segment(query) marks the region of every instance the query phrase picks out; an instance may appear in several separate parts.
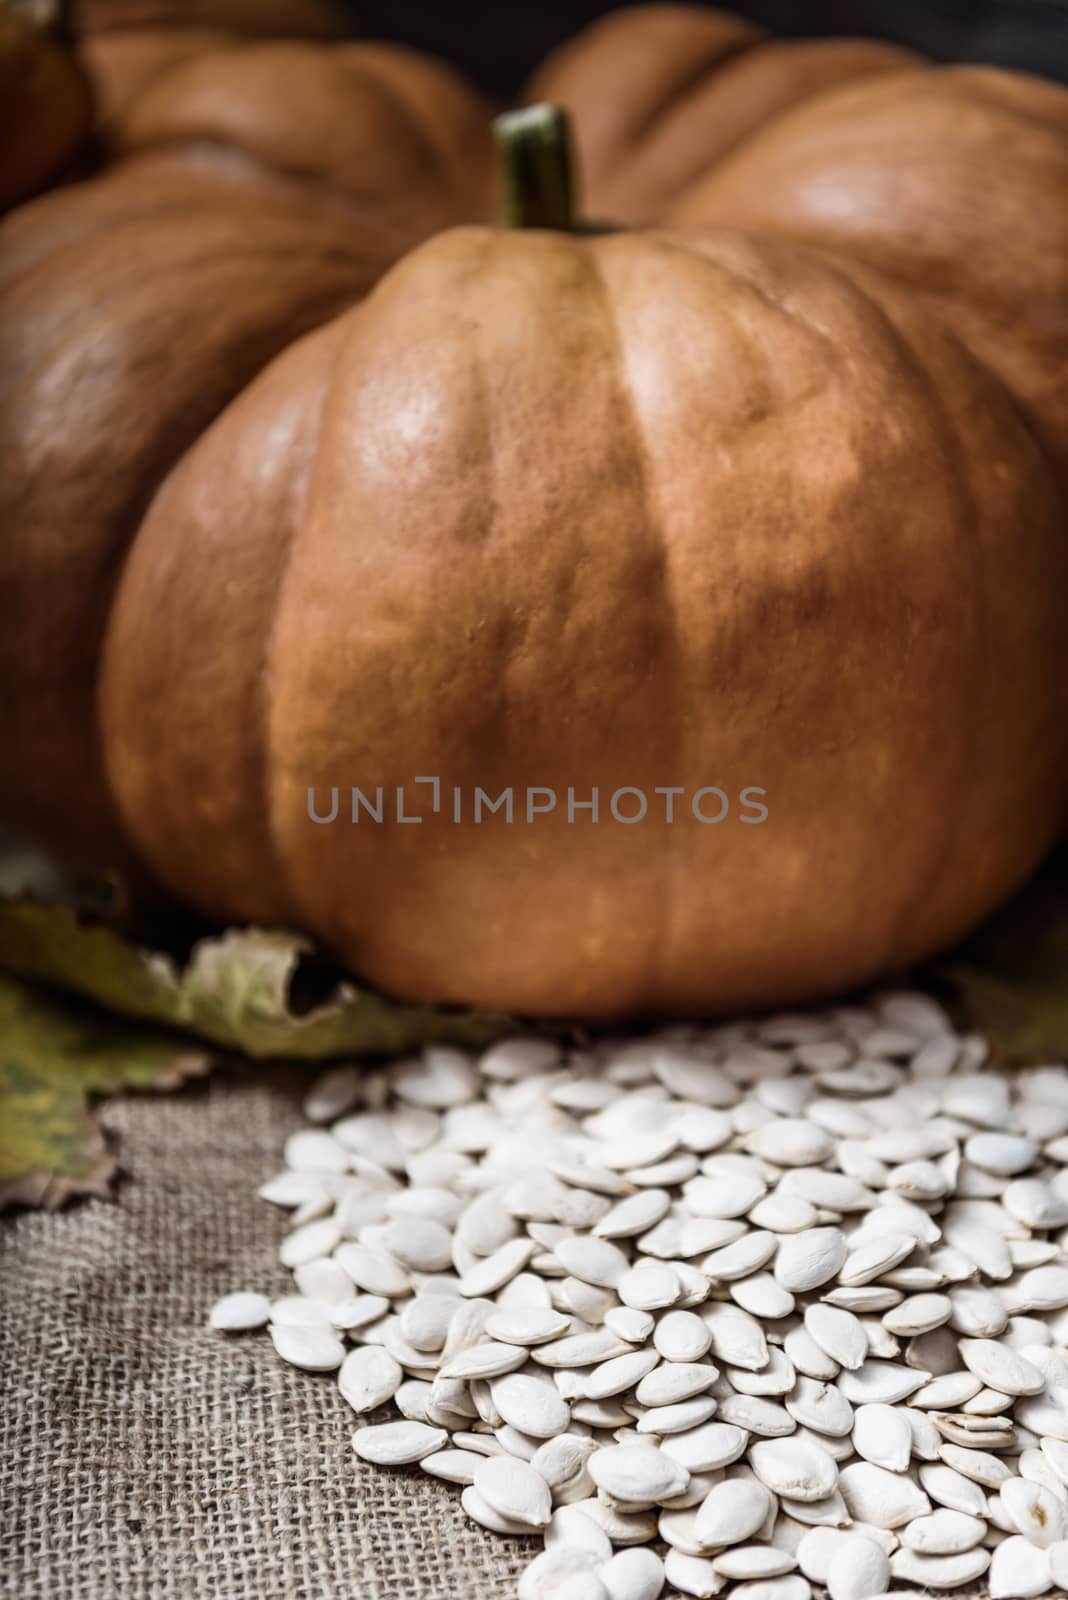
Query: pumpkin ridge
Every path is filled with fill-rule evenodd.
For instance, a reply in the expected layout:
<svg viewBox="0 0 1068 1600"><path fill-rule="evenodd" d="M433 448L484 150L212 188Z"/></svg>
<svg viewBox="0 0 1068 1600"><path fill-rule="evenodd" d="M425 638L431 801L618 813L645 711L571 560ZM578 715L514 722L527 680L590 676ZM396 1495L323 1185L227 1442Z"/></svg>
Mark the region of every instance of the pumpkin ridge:
<svg viewBox="0 0 1068 1600"><path fill-rule="evenodd" d="M324 215L341 218L364 207L373 196L342 193L326 179L312 170L295 164L283 167L257 156L234 141L204 135L190 136L158 136L147 140L134 151L123 156L115 169L136 173L143 158L146 162L172 158L177 163L191 156L194 163L201 154L215 153L224 158L222 168L205 170L204 176L238 184L249 178L258 183L276 185L280 195L311 200L323 210ZM420 241L420 234L412 235L412 244ZM397 210L398 217L405 213L402 203Z"/></svg>
<svg viewBox="0 0 1068 1600"><path fill-rule="evenodd" d="M903 361L921 383L935 418L939 438L953 469L945 475L962 505L967 521L967 536L957 542L971 555L972 591L978 598L981 613L973 629L973 658L981 662L983 683L962 685L960 727L971 730L966 753L962 749L956 785L957 804L938 815L927 852L932 874L918 873L912 897L901 900L895 917L887 919L885 948L878 963L882 970L891 964L891 952L909 947L908 929L916 924L927 902L937 897L937 889L951 855L948 842L966 828L965 820L973 792L966 775L967 769L977 770L978 734L965 713L970 699L986 700L992 653L979 647L981 640L992 638L990 601L979 544L980 522L976 498L969 477L967 455L941 385L936 382L917 345L906 334L868 284L847 272L864 294ZM967 361L975 358L949 327L942 330ZM993 382L1003 389L995 374L989 374Z"/></svg>
<svg viewBox="0 0 1068 1600"><path fill-rule="evenodd" d="M418 95L407 96L389 77L389 67L402 61L423 70L427 60L418 52L399 45L377 45L368 43L359 46L361 71L376 82L401 115L417 122L433 153L439 170L448 177L451 189L459 196L471 186L470 165L473 151L445 138L445 130L439 117L425 117L426 105ZM462 78L442 63L435 63L438 74L450 87L468 94L472 93Z"/></svg>
<svg viewBox="0 0 1068 1600"><path fill-rule="evenodd" d="M721 70L730 68L743 56L765 44L767 35L760 34L748 39L741 38L732 46L724 50L720 48L696 59L684 78L674 87L667 101L655 105L629 129L626 143L620 151L617 166L629 157L634 147L648 139L656 129L678 112L689 98L711 78L715 78Z"/></svg>
<svg viewBox="0 0 1068 1600"><path fill-rule="evenodd" d="M951 841L967 831L966 817L975 792L966 772L980 770L978 725L966 715L971 700L986 702L996 657L989 643L997 637L980 541L981 523L979 504L968 472L969 456L958 422L952 415L944 386L938 383L924 354L928 347L909 337L888 308L912 287L878 266L850 259L845 251L810 249L859 288L914 376L921 382L934 415L939 419L938 437L949 458L950 469L944 476L967 516L968 538L959 542L971 557L971 592L979 601L978 614L972 630L972 645L963 652L981 665L981 683L963 684L958 728L970 731L970 744L958 763L957 805L936 816L941 826L929 848L932 876L919 876L912 899L902 901L894 921L888 928L887 951L881 964L886 969L889 950L908 948L907 930L918 922L920 912L933 899L953 857ZM1028 439L1046 472L1047 487L1058 503L1065 504L1065 494L1054 459L1011 385L939 310L938 305L923 297L920 308L937 328L947 347L979 374ZM1016 891L1029 876L1036 863L1030 859L1002 891L1002 897ZM962 932L957 926L949 937L954 941Z"/></svg>
<svg viewBox="0 0 1068 1600"><path fill-rule="evenodd" d="M269 175L257 180L261 193L249 195L225 176L212 173L194 185L185 175L169 174L177 180L172 191L142 186L145 203L118 219L105 209L77 218L77 225L65 234L39 243L36 255L15 257L12 244L22 245L22 239L10 237L10 217L0 224L0 239L9 247L0 263L0 291L39 267L44 270L79 260L87 249L106 239L113 244L118 234L169 225L185 216L191 199L195 199L207 223L230 222L241 213L281 229L293 221L293 196L282 182L276 185ZM315 259L359 260L356 249L346 249L350 236L354 245L362 236L353 230L344 231L340 215L325 207L309 203L301 222L337 236L337 246L317 246ZM294 257L300 253L299 245L289 251ZM205 193L217 183L218 193ZM46 196L40 204L47 205L53 196ZM105 179L95 179L91 184L105 183Z"/></svg>
<svg viewBox="0 0 1068 1600"><path fill-rule="evenodd" d="M260 698L263 787L262 804L272 848L272 861L293 911L292 919L310 926L317 920L317 886L296 858L286 834L291 806L287 792L290 782L306 787L317 782L317 775L301 769L294 774L289 753L291 738L278 710L279 695L275 691ZM351 329L345 329L335 322L332 360L320 393L317 438L321 441L345 410L345 388L338 377L350 338L372 312L377 291L389 288L390 270L361 304L350 307ZM286 665L276 668L280 635L290 633L289 613L299 541L295 533L286 542L285 566L279 577L271 618L269 644L264 656L263 683L269 680L273 691L285 681ZM480 239L481 251L477 261L464 263L462 271L451 278L449 287L457 294L470 285L478 304L478 283L495 244L495 230L462 224L426 241L395 264L394 271L401 272L424 250L463 237ZM313 525L324 512L321 501L330 497L323 460L329 452L316 448L303 494L305 526ZM492 420L485 381L480 384L482 429L487 445L484 460L493 471ZM337 779L343 797L346 783L359 786L365 774L341 770L327 776ZM339 951L343 942L337 930L322 923L319 928L327 945ZM492 492L479 499L487 507L483 539L496 511L497 497ZM479 346L477 320L470 325L472 366ZM357 630L363 625L361 617L354 617L349 625ZM356 538L361 533L358 514L353 518ZM500 693L507 700L507 680L502 678ZM510 719L504 714L505 732Z"/></svg>
<svg viewBox="0 0 1068 1600"><path fill-rule="evenodd" d="M684 113L705 90L714 91L716 78L721 70L728 75L746 58L763 49L804 49L831 41L800 39L775 39L757 38L740 44L709 67L696 71L692 78L668 104L656 108L655 114L632 130L628 145L621 153L621 164L632 156L634 147L648 140L674 117ZM872 62L861 67L854 64L849 78L836 81L807 83L797 95L767 113L758 125L761 135L780 119L847 84L851 87L858 81L908 70L896 64ZM750 141L755 136L752 129L743 129L729 142L717 146L716 164L729 158L736 149ZM844 38L834 40L834 44L875 45L872 40ZM689 184L684 180L669 198L669 202L683 197ZM614 176L613 169L609 169L608 176Z"/></svg>
<svg viewBox="0 0 1068 1600"><path fill-rule="evenodd" d="M954 343L961 352L996 385L1033 443L1049 473L1051 483L1068 516L1068 483L1049 444L1036 427L1033 409L1025 404L1014 386L981 349L975 346L964 331L955 325L953 285L947 283L942 290L921 292L920 298L946 338ZM767 228L785 243L819 259L868 293L867 281L878 282L898 293L916 293L923 280L919 270L914 275L832 243L819 244L790 230ZM991 291L971 289L970 300L991 312L991 322L998 320L1004 309ZM751 234L750 229L731 230Z"/></svg>
<svg viewBox="0 0 1068 1600"><path fill-rule="evenodd" d="M273 778L285 770L281 754L273 738L273 692L276 681L276 647L298 532L303 519L313 514L316 485L316 468L321 458L320 442L340 356L338 330L333 330L330 357L321 376L316 398L316 418L310 464L296 497L290 491L289 528L284 544L253 694L253 714L257 730L255 756L255 785L260 798L256 811L261 819L270 855L270 872L279 898L287 904L286 920L296 925L300 918L302 907L297 875L291 863L279 827L280 806ZM310 340L322 338L328 330L321 328L306 337Z"/></svg>
<svg viewBox="0 0 1068 1600"><path fill-rule="evenodd" d="M626 340L604 264L605 255L629 249L630 241L627 235L581 241L598 286L604 321L610 331L618 376L615 387L620 411L627 417L632 436L642 504L648 528L660 551L657 574L661 581L656 597L646 585L640 602L654 612L662 595L668 617L660 631L676 668L680 666L678 604L672 570L671 545L663 530L663 513L656 510L653 486L657 478L645 437L645 431L630 375ZM662 862L656 885L658 910L647 917L648 934L643 962L649 998L662 991L681 940L677 882L685 869L675 843L677 830L668 830L672 842ZM671 731L671 749L663 758L665 778L674 783L676 773L686 768L678 757L683 743L674 714L663 717L659 729ZM646 1004L646 996L640 996L638 1006Z"/></svg>

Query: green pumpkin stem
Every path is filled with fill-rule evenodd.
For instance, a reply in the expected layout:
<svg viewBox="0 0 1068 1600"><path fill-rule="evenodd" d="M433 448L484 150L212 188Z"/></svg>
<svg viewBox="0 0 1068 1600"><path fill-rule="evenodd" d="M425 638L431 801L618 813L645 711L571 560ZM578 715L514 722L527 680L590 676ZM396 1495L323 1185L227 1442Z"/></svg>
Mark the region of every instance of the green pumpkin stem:
<svg viewBox="0 0 1068 1600"><path fill-rule="evenodd" d="M566 111L554 104L540 104L506 112L494 121L494 133L498 154L501 192L500 223L505 228L537 228L571 232L577 230L574 200L570 128Z"/></svg>

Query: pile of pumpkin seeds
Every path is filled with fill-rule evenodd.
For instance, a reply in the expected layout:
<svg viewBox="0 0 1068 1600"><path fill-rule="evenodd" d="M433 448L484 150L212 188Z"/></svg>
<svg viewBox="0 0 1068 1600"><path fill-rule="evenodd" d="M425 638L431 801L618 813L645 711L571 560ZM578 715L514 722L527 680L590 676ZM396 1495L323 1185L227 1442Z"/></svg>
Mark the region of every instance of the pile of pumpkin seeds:
<svg viewBox="0 0 1068 1600"><path fill-rule="evenodd" d="M372 1072L345 1066L325 1073L306 1096L307 1125L287 1140L284 1169L259 1192L292 1218L279 1255L295 1277L295 1293L279 1300L244 1291L217 1303L211 1325L229 1332L267 1326L280 1358L310 1372L331 1373L359 1421L352 1443L360 1461L421 1471L460 1487L464 1511L485 1529L544 1543L519 1581L520 1600L652 1600L663 1592L755 1600L808 1600L814 1587L842 1600L985 1585L995 1600L1068 1592L1068 1070L1058 1064L1010 1074L992 1069L982 1039L956 1034L943 1011L924 994L894 991L861 1006L599 1040L572 1048L531 1036L497 1042L478 1059L440 1046Z"/></svg>

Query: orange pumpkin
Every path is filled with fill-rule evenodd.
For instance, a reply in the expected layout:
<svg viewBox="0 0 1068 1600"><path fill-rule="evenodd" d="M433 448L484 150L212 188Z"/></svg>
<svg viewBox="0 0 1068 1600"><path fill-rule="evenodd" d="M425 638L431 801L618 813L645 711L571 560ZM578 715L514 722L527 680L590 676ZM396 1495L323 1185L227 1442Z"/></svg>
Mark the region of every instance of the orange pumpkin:
<svg viewBox="0 0 1068 1600"><path fill-rule="evenodd" d="M250 40L269 38L342 38L344 30L343 20L325 0L82 0L76 13L80 50L94 80L100 117L106 122L125 111L134 100L169 71L202 54L230 48Z"/></svg>
<svg viewBox="0 0 1068 1600"><path fill-rule="evenodd" d="M3 556L23 637L5 667L20 754L13 795L63 837L104 853L125 849L170 892L214 918L275 920L307 927L387 991L428 999L600 1016L767 1005L842 989L937 950L1019 883L1063 827L1068 791L1068 677L1061 668L1061 601L1068 572L1061 497L1068 472L1063 364L1068 342L1068 243L1059 199L1068 180L1068 93L1014 74L917 66L858 46L799 51L751 41L689 61L697 87L684 92L655 40L694 38L709 18L655 7L602 25L542 75L571 106L593 211L662 225L594 237L568 230L556 123L536 117L515 129L529 229L453 228L410 252L363 298L382 266L413 243L388 204L363 209L372 264L344 262L316 305L288 309L328 254L303 242L320 197L290 181L277 224L298 264L268 315L258 310L279 244L264 237L255 277L189 285L191 262L144 286L136 332L154 352L140 370L106 350L98 383L108 406L54 377L99 360L99 330L82 336L77 307L126 333L130 250L86 251L102 221L152 209L137 171L159 173L163 141L143 108L134 135L152 148L85 191L36 203L13 226L34 276L15 275L0 320L22 301L24 422L5 458L50 468L16 484L19 538ZM484 176L470 125L436 171L456 213L475 200ZM166 114L185 130L170 181L242 187L250 176L196 165L194 128L172 81ZM307 152L302 108L278 115L266 171L283 172L287 147ZM328 227L354 235L342 155L326 176ZM603 84L630 29L619 122L605 133ZM199 382L226 369L211 405L188 410ZM410 221L429 234L443 219L422 197ZM316 824L309 810L326 806L340 793L339 820ZM250 101L245 87L215 111L236 118ZM368 801L349 822L352 786ZM67 613L44 620L42 594ZM723 39L745 30L714 16ZM471 176L459 198L446 175Z"/></svg>

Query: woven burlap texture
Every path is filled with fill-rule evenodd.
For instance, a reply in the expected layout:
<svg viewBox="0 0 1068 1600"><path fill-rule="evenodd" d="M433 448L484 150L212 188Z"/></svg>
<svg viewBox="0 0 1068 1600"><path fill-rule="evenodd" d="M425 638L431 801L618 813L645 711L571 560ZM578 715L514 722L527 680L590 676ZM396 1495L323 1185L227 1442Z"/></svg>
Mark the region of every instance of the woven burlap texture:
<svg viewBox="0 0 1068 1600"><path fill-rule="evenodd" d="M281 1364L264 1333L226 1337L205 1326L213 1300L235 1287L291 1293L292 1278L275 1260L284 1218L254 1192L278 1168L284 1139L298 1124L304 1070L215 1079L171 1097L129 1099L104 1106L102 1116L118 1142L126 1175L115 1202L89 1201L57 1215L25 1214L0 1224L0 1371L4 1390L0 1432L0 1594L13 1600L508 1600L540 1541L503 1540L470 1524L459 1507L458 1492L412 1472L387 1472L359 1464L350 1448L353 1420L331 1377L314 1377Z"/></svg>
<svg viewBox="0 0 1068 1600"><path fill-rule="evenodd" d="M210 1083L171 1097L135 1098L103 1108L128 1174L114 1203L90 1201L58 1215L27 1214L0 1223L0 1370L4 1396L0 1440L0 1594L13 1600L448 1600L512 1595L517 1575L540 1543L502 1540L473 1526L461 1512L456 1491L411 1472L387 1472L360 1464L350 1446L354 1420L332 1377L303 1374L279 1362L265 1334L221 1336L205 1326L212 1301L233 1287L292 1293L292 1278L275 1260L284 1218L255 1195L255 1187L279 1167L283 1141L299 1120L299 1083L309 1081L304 1074Z"/></svg>

